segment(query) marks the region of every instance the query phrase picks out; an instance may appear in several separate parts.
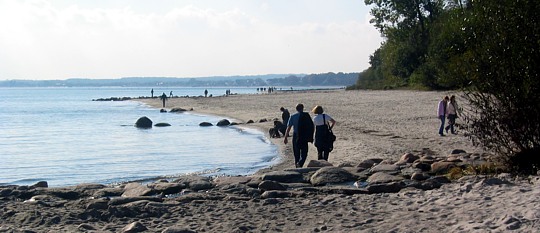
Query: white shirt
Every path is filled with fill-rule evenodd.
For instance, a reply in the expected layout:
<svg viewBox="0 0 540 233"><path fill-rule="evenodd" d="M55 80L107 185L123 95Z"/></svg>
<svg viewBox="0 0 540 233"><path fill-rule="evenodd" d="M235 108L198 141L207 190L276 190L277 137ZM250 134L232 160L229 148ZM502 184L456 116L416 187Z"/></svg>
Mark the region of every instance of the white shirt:
<svg viewBox="0 0 540 233"><path fill-rule="evenodd" d="M314 125L317 126L324 125L325 123L324 121L325 119L327 123L330 126L329 121L332 120L332 117L327 114L318 114L313 117L313 119ZM324 120L323 119L323 115L326 115L324 116Z"/></svg>

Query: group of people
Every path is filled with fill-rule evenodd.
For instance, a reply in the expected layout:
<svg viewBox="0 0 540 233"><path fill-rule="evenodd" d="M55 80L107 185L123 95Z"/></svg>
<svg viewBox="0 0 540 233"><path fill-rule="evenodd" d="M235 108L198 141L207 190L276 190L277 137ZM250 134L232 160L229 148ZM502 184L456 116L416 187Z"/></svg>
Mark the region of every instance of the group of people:
<svg viewBox="0 0 540 233"><path fill-rule="evenodd" d="M333 144L336 137L332 137L332 129L336 123L336 122L330 115L326 114L321 106L315 106L312 111L316 116L311 117L309 113L304 112L304 105L299 103L296 107L296 113L291 116L287 109L281 107L283 122L287 122L287 127L284 136L284 143L287 144L290 131L293 129L292 140L294 159L295 157L295 166L299 168L303 167L308 155L308 143L314 143L317 149L319 160L324 160L328 161L329 154L333 149Z"/></svg>
<svg viewBox="0 0 540 233"><path fill-rule="evenodd" d="M445 136L444 131L448 134L449 129L452 134L458 134L455 130L455 124L458 117L458 110L459 110L454 94L450 97L446 96L439 102L438 106L437 115L441 122L438 132L440 136ZM445 128L445 122L448 118L448 124Z"/></svg>

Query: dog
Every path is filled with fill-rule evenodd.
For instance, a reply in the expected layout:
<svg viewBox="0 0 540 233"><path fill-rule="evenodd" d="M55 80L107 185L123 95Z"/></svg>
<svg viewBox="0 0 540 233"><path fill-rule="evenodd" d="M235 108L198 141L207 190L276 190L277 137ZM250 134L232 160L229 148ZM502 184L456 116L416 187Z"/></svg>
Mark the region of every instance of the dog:
<svg viewBox="0 0 540 233"><path fill-rule="evenodd" d="M282 134L283 135L285 135L286 129L287 127L280 121L276 121L278 120L274 121L274 127L270 129L269 130L269 134L271 138L280 138ZM281 135L279 134L281 133Z"/></svg>

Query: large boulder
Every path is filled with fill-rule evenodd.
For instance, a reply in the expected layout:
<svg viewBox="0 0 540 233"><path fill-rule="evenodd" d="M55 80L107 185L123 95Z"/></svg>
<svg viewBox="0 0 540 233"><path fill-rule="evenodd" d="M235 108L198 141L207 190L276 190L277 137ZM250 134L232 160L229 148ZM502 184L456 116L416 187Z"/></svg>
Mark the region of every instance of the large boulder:
<svg viewBox="0 0 540 233"><path fill-rule="evenodd" d="M135 124L135 127L140 128L152 128L153 123L148 117L144 116L138 119Z"/></svg>
<svg viewBox="0 0 540 233"><path fill-rule="evenodd" d="M219 126L229 126L231 124L229 120L225 119L220 120L216 125Z"/></svg>
<svg viewBox="0 0 540 233"><path fill-rule="evenodd" d="M204 127L213 126L213 124L208 122L201 122L199 125L199 126Z"/></svg>
<svg viewBox="0 0 540 233"><path fill-rule="evenodd" d="M353 181L357 178L356 177L345 169L337 167L323 167L313 174L310 179L311 184L315 186L317 186L329 184L335 184Z"/></svg>

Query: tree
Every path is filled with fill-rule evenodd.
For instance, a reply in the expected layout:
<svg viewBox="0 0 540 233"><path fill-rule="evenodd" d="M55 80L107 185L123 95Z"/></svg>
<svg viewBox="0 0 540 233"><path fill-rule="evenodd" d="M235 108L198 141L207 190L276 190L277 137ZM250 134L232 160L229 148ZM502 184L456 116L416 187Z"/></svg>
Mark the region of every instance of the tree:
<svg viewBox="0 0 540 233"><path fill-rule="evenodd" d="M465 114L471 139L477 144L481 145L502 155L512 170L520 173L531 174L536 174L540 167L540 79L539 75L540 67L540 28L539 19L540 3L536 0L509 0L493 1L476 1L474 6L465 18L463 28L463 33L468 51L462 54L461 64L469 64L464 67L465 73L472 80L465 96L471 106Z"/></svg>

